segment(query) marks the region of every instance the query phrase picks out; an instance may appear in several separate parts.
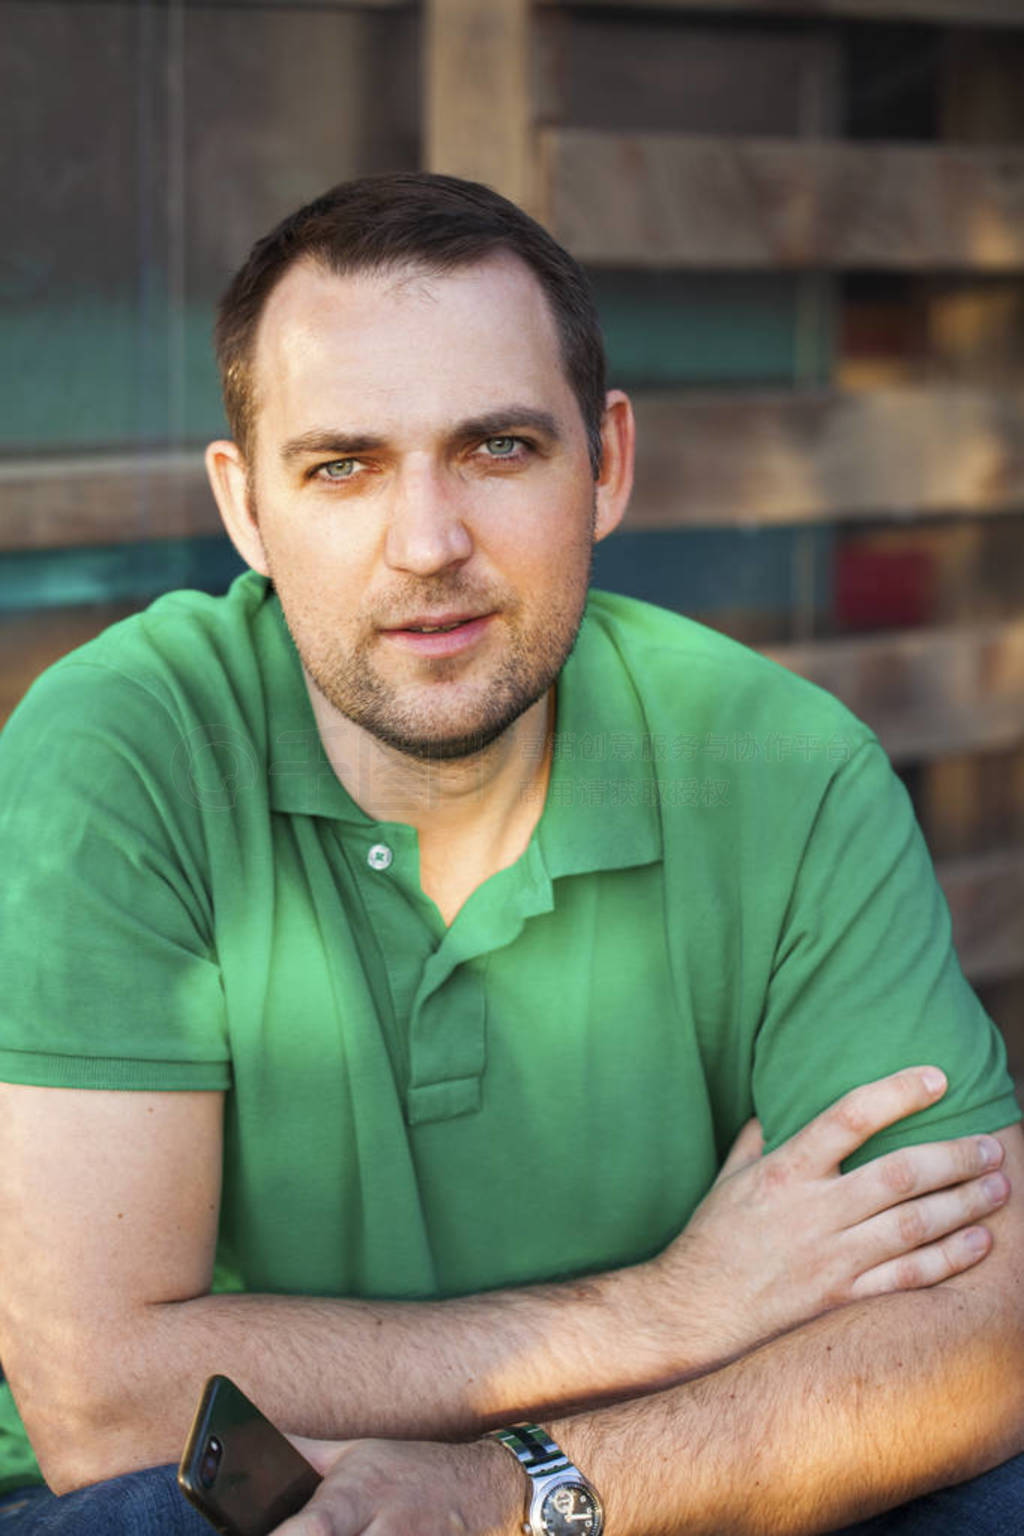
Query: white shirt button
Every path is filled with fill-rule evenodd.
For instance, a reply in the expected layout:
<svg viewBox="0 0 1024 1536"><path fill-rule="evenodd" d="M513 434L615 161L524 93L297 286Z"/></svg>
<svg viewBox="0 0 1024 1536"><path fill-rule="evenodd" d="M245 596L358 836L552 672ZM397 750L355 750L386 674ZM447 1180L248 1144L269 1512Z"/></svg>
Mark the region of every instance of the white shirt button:
<svg viewBox="0 0 1024 1536"><path fill-rule="evenodd" d="M376 871L384 871L389 868L393 860L393 851L389 846L383 843L377 843L370 848L367 857L367 862L370 868Z"/></svg>

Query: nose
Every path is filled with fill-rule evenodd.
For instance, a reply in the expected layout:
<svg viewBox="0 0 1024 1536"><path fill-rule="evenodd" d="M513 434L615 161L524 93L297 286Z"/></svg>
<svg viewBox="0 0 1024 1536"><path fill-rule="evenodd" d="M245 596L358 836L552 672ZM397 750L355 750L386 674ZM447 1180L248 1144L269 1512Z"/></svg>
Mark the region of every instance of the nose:
<svg viewBox="0 0 1024 1536"><path fill-rule="evenodd" d="M396 480L386 535L385 558L393 568L422 576L430 575L448 567L463 563L472 555L473 543L466 518L467 509L463 502L466 488L435 465L407 467Z"/></svg>

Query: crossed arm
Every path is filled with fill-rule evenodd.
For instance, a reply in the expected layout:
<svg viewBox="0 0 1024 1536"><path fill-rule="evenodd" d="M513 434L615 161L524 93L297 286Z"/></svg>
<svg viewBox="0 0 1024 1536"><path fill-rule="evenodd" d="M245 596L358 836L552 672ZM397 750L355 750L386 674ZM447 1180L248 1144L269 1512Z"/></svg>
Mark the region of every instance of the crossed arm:
<svg viewBox="0 0 1024 1536"><path fill-rule="evenodd" d="M1024 1450L1024 1244L1019 1213L1012 1204L987 1222L996 1242L985 1263L929 1288L885 1294L821 1316L708 1374L652 1395L547 1424L556 1438L599 1487L606 1505L607 1529L617 1536L807 1536L867 1517L937 1487L965 1480ZM520 1529L521 1475L498 1448L486 1442L450 1447L360 1441L340 1447L311 1443L304 1449L328 1476L308 1510L281 1527L279 1536L397 1536L414 1528L422 1536L462 1531L478 1536L508 1536ZM1024 1136L1017 1126L998 1134L1012 1182L1024 1179ZM801 1183L791 1160L780 1177Z"/></svg>
<svg viewBox="0 0 1024 1536"><path fill-rule="evenodd" d="M585 1281L441 1303L387 1304L278 1297L207 1297L219 1199L220 1106L216 1095L130 1095L15 1088L0 1091L0 1164L7 1170L0 1202L0 1353L47 1476L60 1489L176 1457L201 1380L214 1369L230 1373L287 1429L333 1441L355 1435L389 1437L311 1451L334 1469L318 1502L328 1532L408 1532L412 1497L417 1531L446 1530L456 1508L472 1532L515 1530L521 1501L518 1470L493 1446L396 1443L394 1436L450 1440L525 1414L544 1418L603 1490L615 1532L671 1530L811 1531L837 1513L848 1519L1001 1460L1020 1446L1024 1347L1017 1301L1024 1279L1023 1224L1001 1174L982 1171L985 1138L905 1151L840 1178L838 1161L876 1129L932 1100L917 1072L857 1093L767 1158L757 1158L756 1134L743 1137L719 1182L679 1238L656 1261ZM1016 1128L998 1135L1012 1183L1024 1191L1024 1140ZM738 1513L729 1501L754 1478L773 1494ZM610 1404L555 1422L570 1403ZM977 1269L991 1239L969 1224L983 1217L996 1245ZM931 1290L879 1295L938 1281Z"/></svg>

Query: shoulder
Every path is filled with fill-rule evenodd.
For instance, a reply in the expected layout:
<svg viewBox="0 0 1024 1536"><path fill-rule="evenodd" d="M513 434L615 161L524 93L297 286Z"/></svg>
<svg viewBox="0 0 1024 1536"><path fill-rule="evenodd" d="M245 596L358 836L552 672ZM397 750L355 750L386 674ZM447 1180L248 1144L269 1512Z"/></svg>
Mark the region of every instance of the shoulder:
<svg viewBox="0 0 1024 1536"><path fill-rule="evenodd" d="M239 578L223 598L189 590L165 594L144 611L114 625L89 642L67 654L37 678L13 714L2 738L8 751L30 726L34 736L46 721L61 731L79 719L96 723L112 714L146 712L156 729L162 716L170 717L178 728L191 717L210 719L227 700L260 694L257 626L267 595L267 584L251 574Z"/></svg>
<svg viewBox="0 0 1024 1536"><path fill-rule="evenodd" d="M874 738L872 732L832 695L748 647L686 617L631 598L595 590L588 603L587 623L610 643L603 648L628 675L653 728L719 735L724 731L755 735L762 747L767 740L796 735L842 744L846 757Z"/></svg>
<svg viewBox="0 0 1024 1536"><path fill-rule="evenodd" d="M268 595L268 584L251 572L236 580L224 597L186 589L163 595L142 612L117 623L55 663L36 681L26 698L60 687L84 686L90 689L135 685L167 703L205 687L207 691L243 680L255 661L257 619Z"/></svg>
<svg viewBox="0 0 1024 1536"><path fill-rule="evenodd" d="M220 782L231 769L230 757L241 755L249 763L265 754L267 740L264 638L267 585L261 578L243 575L223 598L185 590L160 598L145 611L114 626L57 662L37 679L11 717L0 738L0 783L6 795L36 798L48 784L63 802L79 789L91 798L107 787L133 782L156 800L184 787L190 796L197 762Z"/></svg>

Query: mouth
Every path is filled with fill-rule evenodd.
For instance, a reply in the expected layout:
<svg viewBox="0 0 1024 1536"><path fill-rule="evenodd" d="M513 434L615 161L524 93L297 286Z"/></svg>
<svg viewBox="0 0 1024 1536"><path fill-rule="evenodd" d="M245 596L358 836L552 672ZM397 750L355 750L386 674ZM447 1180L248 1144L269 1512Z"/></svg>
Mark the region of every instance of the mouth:
<svg viewBox="0 0 1024 1536"><path fill-rule="evenodd" d="M494 615L490 613L476 614L443 613L434 615L415 615L397 625L384 627L380 632L386 641L424 656L448 656L470 648L482 637Z"/></svg>
<svg viewBox="0 0 1024 1536"><path fill-rule="evenodd" d="M398 623L384 626L386 632L430 632L448 631L487 615L461 610L442 610L437 612L426 612L411 616Z"/></svg>
<svg viewBox="0 0 1024 1536"><path fill-rule="evenodd" d="M406 624L398 627L400 632L418 633L423 634L449 633L466 623L473 622L469 619L461 619L441 624Z"/></svg>

